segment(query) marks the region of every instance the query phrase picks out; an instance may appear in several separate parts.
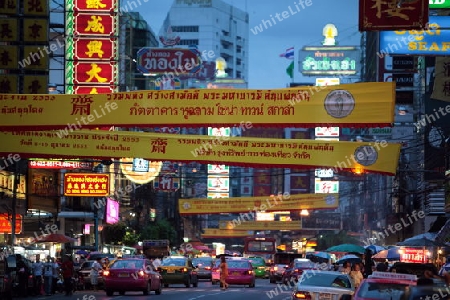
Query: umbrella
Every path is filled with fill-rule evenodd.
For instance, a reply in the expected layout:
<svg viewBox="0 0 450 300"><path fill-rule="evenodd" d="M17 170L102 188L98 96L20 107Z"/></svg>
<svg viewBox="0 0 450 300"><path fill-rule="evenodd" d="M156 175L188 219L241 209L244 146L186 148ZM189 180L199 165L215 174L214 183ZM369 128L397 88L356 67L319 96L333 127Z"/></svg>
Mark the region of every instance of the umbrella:
<svg viewBox="0 0 450 300"><path fill-rule="evenodd" d="M330 252L349 252L360 253L364 253L365 251L364 247L358 245L352 244L341 244L329 248L325 251Z"/></svg>
<svg viewBox="0 0 450 300"><path fill-rule="evenodd" d="M331 258L331 255L329 253L318 251L316 251L310 254L313 256L315 256L320 258L329 259Z"/></svg>
<svg viewBox="0 0 450 300"><path fill-rule="evenodd" d="M368 245L363 248L371 250L373 254L377 253L383 250L386 250L386 248L382 246L374 245Z"/></svg>
<svg viewBox="0 0 450 300"><path fill-rule="evenodd" d="M80 255L87 255L90 253L85 250L77 250L75 253L75 254Z"/></svg>
<svg viewBox="0 0 450 300"><path fill-rule="evenodd" d="M345 255L338 260L337 263L339 264L343 264L345 262L349 262L353 264L354 263L361 263L362 261L363 260L359 257L355 255L351 254L347 255Z"/></svg>
<svg viewBox="0 0 450 300"><path fill-rule="evenodd" d="M408 239L402 242L397 243L397 245L402 246L422 247L427 247L440 246L440 244L436 242L425 237L420 238Z"/></svg>
<svg viewBox="0 0 450 300"><path fill-rule="evenodd" d="M383 250L372 256L372 259L378 260L399 261L400 261L400 253L398 252L399 248L397 246L396 248L392 248L385 250Z"/></svg>
<svg viewBox="0 0 450 300"><path fill-rule="evenodd" d="M62 234L53 233L51 234L40 236L34 239L34 243L41 243L45 242L58 243L72 243L76 241L76 239L72 238Z"/></svg>

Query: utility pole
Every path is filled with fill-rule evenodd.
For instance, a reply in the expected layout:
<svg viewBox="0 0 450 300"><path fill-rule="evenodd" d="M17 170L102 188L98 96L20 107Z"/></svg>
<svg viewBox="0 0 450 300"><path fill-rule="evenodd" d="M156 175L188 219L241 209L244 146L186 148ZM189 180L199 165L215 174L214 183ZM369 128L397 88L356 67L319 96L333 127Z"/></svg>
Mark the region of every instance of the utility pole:
<svg viewBox="0 0 450 300"><path fill-rule="evenodd" d="M15 162L15 167L13 183L12 208L11 207L12 212L11 225L12 230L11 237L11 246L14 247L15 243L16 235L15 237L16 225L16 215L17 195L17 188L19 180L19 162Z"/></svg>

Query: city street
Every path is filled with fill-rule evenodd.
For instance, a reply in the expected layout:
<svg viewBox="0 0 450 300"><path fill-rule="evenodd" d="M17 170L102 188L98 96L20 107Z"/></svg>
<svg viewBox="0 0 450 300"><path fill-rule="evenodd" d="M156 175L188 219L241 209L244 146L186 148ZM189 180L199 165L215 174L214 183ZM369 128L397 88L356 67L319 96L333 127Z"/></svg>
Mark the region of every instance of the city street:
<svg viewBox="0 0 450 300"><path fill-rule="evenodd" d="M198 288L187 288L182 285L174 285L164 289L161 295L156 295L152 292L149 296L143 296L141 292L128 292L122 297L116 292L113 297L107 297L103 290L97 291L76 291L71 297L67 297L62 294L57 294L52 296L29 297L25 299L31 299L42 300L46 299L59 300L67 299L78 300L92 300L115 299L134 299L136 300L152 298L157 299L178 300L211 299L220 300L231 299L235 300L262 299L267 299L285 300L290 299L290 292L292 288L278 284L270 284L268 279L257 279L255 288L250 288L237 285L232 285L225 291L220 290L219 285L213 285L209 282L203 281L199 282ZM279 293L276 297L274 292ZM17 300L22 298L13 298ZM269 298L268 294L272 295Z"/></svg>

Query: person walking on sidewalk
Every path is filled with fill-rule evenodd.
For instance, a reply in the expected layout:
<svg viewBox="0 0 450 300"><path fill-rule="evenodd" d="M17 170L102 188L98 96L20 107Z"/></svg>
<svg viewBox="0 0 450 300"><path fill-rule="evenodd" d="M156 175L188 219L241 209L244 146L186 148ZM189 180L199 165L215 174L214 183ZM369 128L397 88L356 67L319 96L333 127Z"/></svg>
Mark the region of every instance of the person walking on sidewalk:
<svg viewBox="0 0 450 300"><path fill-rule="evenodd" d="M101 260L100 256L92 265L91 271L90 274L91 285L92 285L95 291L98 289L98 279L100 270L102 270Z"/></svg>
<svg viewBox="0 0 450 300"><path fill-rule="evenodd" d="M74 265L72 259L68 254L63 257L63 261L61 265L61 269L63 274L65 293L65 295L68 296L72 295L73 290L72 281L73 274L74 270Z"/></svg>
<svg viewBox="0 0 450 300"><path fill-rule="evenodd" d="M221 256L220 271L220 279L222 290L224 290L228 289L228 284L226 281L226 280L228 276L228 267L225 256Z"/></svg>
<svg viewBox="0 0 450 300"><path fill-rule="evenodd" d="M45 264L44 265L44 290L46 295L49 296L52 294L53 271L53 264L50 256L47 256L47 260Z"/></svg>
<svg viewBox="0 0 450 300"><path fill-rule="evenodd" d="M41 295L42 286L43 270L43 264L41 260L40 262L40 256L38 253L36 256L36 261L33 263L32 268L32 272L34 277L34 281L35 295Z"/></svg>

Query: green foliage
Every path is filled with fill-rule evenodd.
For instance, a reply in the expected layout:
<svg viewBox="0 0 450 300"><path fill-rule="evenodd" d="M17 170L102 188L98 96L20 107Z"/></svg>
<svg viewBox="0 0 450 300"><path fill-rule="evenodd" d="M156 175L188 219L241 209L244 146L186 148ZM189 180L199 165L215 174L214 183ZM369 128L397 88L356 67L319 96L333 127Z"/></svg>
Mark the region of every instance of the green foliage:
<svg viewBox="0 0 450 300"><path fill-rule="evenodd" d="M322 237L318 238L317 241L317 251L323 251L333 246L343 244L359 244L359 241L353 237L348 235L346 231L341 231L338 233L333 233L323 234Z"/></svg>
<svg viewBox="0 0 450 300"><path fill-rule="evenodd" d="M123 245L132 247L136 245L140 239L140 235L135 233L136 232L128 231L124 235L122 243Z"/></svg>
<svg viewBox="0 0 450 300"><path fill-rule="evenodd" d="M106 225L103 229L102 233L103 237L103 240L105 244L110 244L112 243L117 244L120 242L122 242L126 233L126 227L127 227L124 223L120 222L115 224L110 225Z"/></svg>
<svg viewBox="0 0 450 300"><path fill-rule="evenodd" d="M168 239L171 245L175 245L177 242L177 233L174 227L166 220L159 220L150 224L143 228L140 237L142 240L151 239Z"/></svg>

